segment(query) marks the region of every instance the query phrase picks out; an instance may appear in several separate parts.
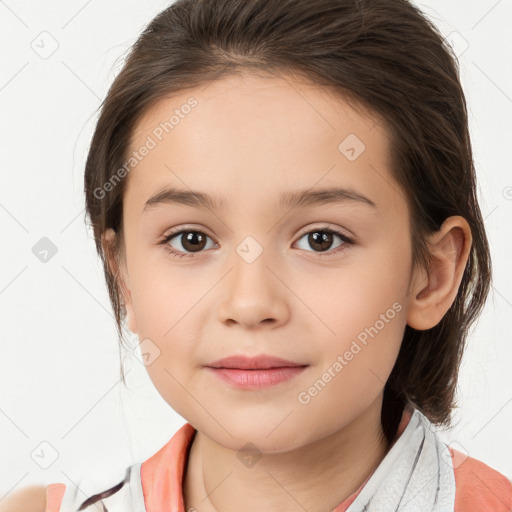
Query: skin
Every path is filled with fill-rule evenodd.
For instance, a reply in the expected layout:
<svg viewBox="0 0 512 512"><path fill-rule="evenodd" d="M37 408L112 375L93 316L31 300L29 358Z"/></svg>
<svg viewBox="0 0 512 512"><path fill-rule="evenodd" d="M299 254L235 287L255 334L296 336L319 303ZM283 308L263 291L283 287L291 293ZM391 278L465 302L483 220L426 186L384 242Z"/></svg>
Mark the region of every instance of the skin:
<svg viewBox="0 0 512 512"><path fill-rule="evenodd" d="M46 486L40 485L30 485L17 490L14 490L0 500L0 512L45 512L46 508Z"/></svg>
<svg viewBox="0 0 512 512"><path fill-rule="evenodd" d="M120 284L126 306L128 328L142 340L148 338L161 352L147 367L151 380L167 403L197 429L184 478L185 505L202 512L279 510L321 512L335 507L356 490L380 463L388 448L380 423L383 389L397 356L406 324L420 330L436 326L455 299L471 245L470 227L462 217L450 217L431 238L432 261L430 273L412 264L410 215L404 193L392 176L389 141L385 125L375 114L351 107L342 97L318 86L288 77L263 77L246 73L194 88L160 101L144 114L133 133L131 151L141 147L156 126L193 96L199 104L130 171L123 204L124 248L120 266ZM234 353L255 355L265 353L308 365L307 369L290 381L256 391L235 389L202 366ZM293 208L279 208L278 200L282 192L348 185L376 203L376 208L354 201ZM308 390L366 328L371 326L397 302L402 308L306 405L298 400L299 393ZM165 184L200 191L225 199L226 211L175 204L159 205L142 214L145 201ZM173 228L197 231L209 237L200 252L191 251L180 234L166 244L190 256L175 260L160 242ZM310 243L307 235L328 225L355 240L338 253L333 253L344 243L336 234L324 253ZM352 162L337 147L351 133L365 143L365 150ZM236 248L250 235L263 251L251 264L239 255ZM248 441L256 446L262 457L249 468L236 455ZM117 272L112 230L103 237L112 271Z"/></svg>

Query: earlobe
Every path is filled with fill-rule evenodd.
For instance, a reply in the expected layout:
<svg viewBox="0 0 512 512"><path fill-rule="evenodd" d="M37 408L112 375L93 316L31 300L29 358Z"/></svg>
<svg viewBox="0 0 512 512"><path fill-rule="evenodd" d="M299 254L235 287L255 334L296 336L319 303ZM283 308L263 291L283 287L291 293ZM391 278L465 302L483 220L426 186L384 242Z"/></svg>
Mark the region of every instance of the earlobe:
<svg viewBox="0 0 512 512"><path fill-rule="evenodd" d="M432 328L440 322L455 300L463 275L470 252L472 240L470 226L462 216L452 216L445 220L440 229L429 239L430 255L430 264L427 272L424 268L416 270L414 277L415 283L409 302L407 318L407 324L417 330L424 330Z"/></svg>
<svg viewBox="0 0 512 512"><path fill-rule="evenodd" d="M119 241L116 233L113 229L109 228L102 235L102 246L106 261L110 272L114 277L118 292L119 298L126 311L126 322L130 331L135 334L137 329L128 275L124 260L120 262L120 254Z"/></svg>

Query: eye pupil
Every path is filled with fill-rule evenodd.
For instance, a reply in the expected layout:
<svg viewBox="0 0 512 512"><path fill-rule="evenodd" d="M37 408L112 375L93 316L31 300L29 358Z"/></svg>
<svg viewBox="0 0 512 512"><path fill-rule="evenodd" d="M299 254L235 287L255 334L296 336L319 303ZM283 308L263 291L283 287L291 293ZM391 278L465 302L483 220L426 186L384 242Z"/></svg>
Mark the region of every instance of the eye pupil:
<svg viewBox="0 0 512 512"><path fill-rule="evenodd" d="M323 251L328 250L332 243L333 234L326 231L315 231L310 233L308 237L309 239L308 241L312 247L318 250Z"/></svg>
<svg viewBox="0 0 512 512"><path fill-rule="evenodd" d="M188 251L199 251L203 249L205 245L206 241L206 237L201 234L201 233L193 231L186 231L188 232L183 232L182 237L182 244L184 248Z"/></svg>

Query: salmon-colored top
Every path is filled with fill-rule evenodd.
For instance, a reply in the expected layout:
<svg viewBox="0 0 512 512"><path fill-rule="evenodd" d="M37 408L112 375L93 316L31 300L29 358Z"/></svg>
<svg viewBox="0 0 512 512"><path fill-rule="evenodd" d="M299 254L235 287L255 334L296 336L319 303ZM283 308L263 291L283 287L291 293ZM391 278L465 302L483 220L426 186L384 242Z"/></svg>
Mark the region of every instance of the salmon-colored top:
<svg viewBox="0 0 512 512"><path fill-rule="evenodd" d="M184 473L190 446L197 430L187 421L162 448L141 465L141 480L146 512L186 512L183 496L183 483ZM512 512L512 483L502 474L476 459L467 456L461 452L449 447L454 469L456 491L454 512ZM59 512L60 506L65 489L65 484L55 483L47 485L47 503L46 512ZM332 512L345 512L355 499L371 476L370 474L359 488L334 508ZM409 422L413 411L406 408L400 422L394 442L400 437Z"/></svg>
<svg viewBox="0 0 512 512"><path fill-rule="evenodd" d="M46 512L59 512L62 501L66 488L66 484L62 483L55 483L47 485L46 496Z"/></svg>

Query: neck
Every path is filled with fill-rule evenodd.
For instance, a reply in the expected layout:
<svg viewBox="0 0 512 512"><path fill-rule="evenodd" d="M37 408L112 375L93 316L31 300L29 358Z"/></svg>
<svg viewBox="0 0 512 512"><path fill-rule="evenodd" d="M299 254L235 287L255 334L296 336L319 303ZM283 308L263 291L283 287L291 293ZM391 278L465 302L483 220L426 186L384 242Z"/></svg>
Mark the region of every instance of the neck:
<svg viewBox="0 0 512 512"><path fill-rule="evenodd" d="M196 432L189 454L183 488L186 510L192 507L203 512L223 512L273 510L302 511L318 512L333 509L357 490L378 466L388 450L388 443L383 433L380 416L382 401L381 395L367 410L341 429L312 443L287 452L265 454L254 466L246 467L240 463L236 452L220 445L200 432Z"/></svg>

